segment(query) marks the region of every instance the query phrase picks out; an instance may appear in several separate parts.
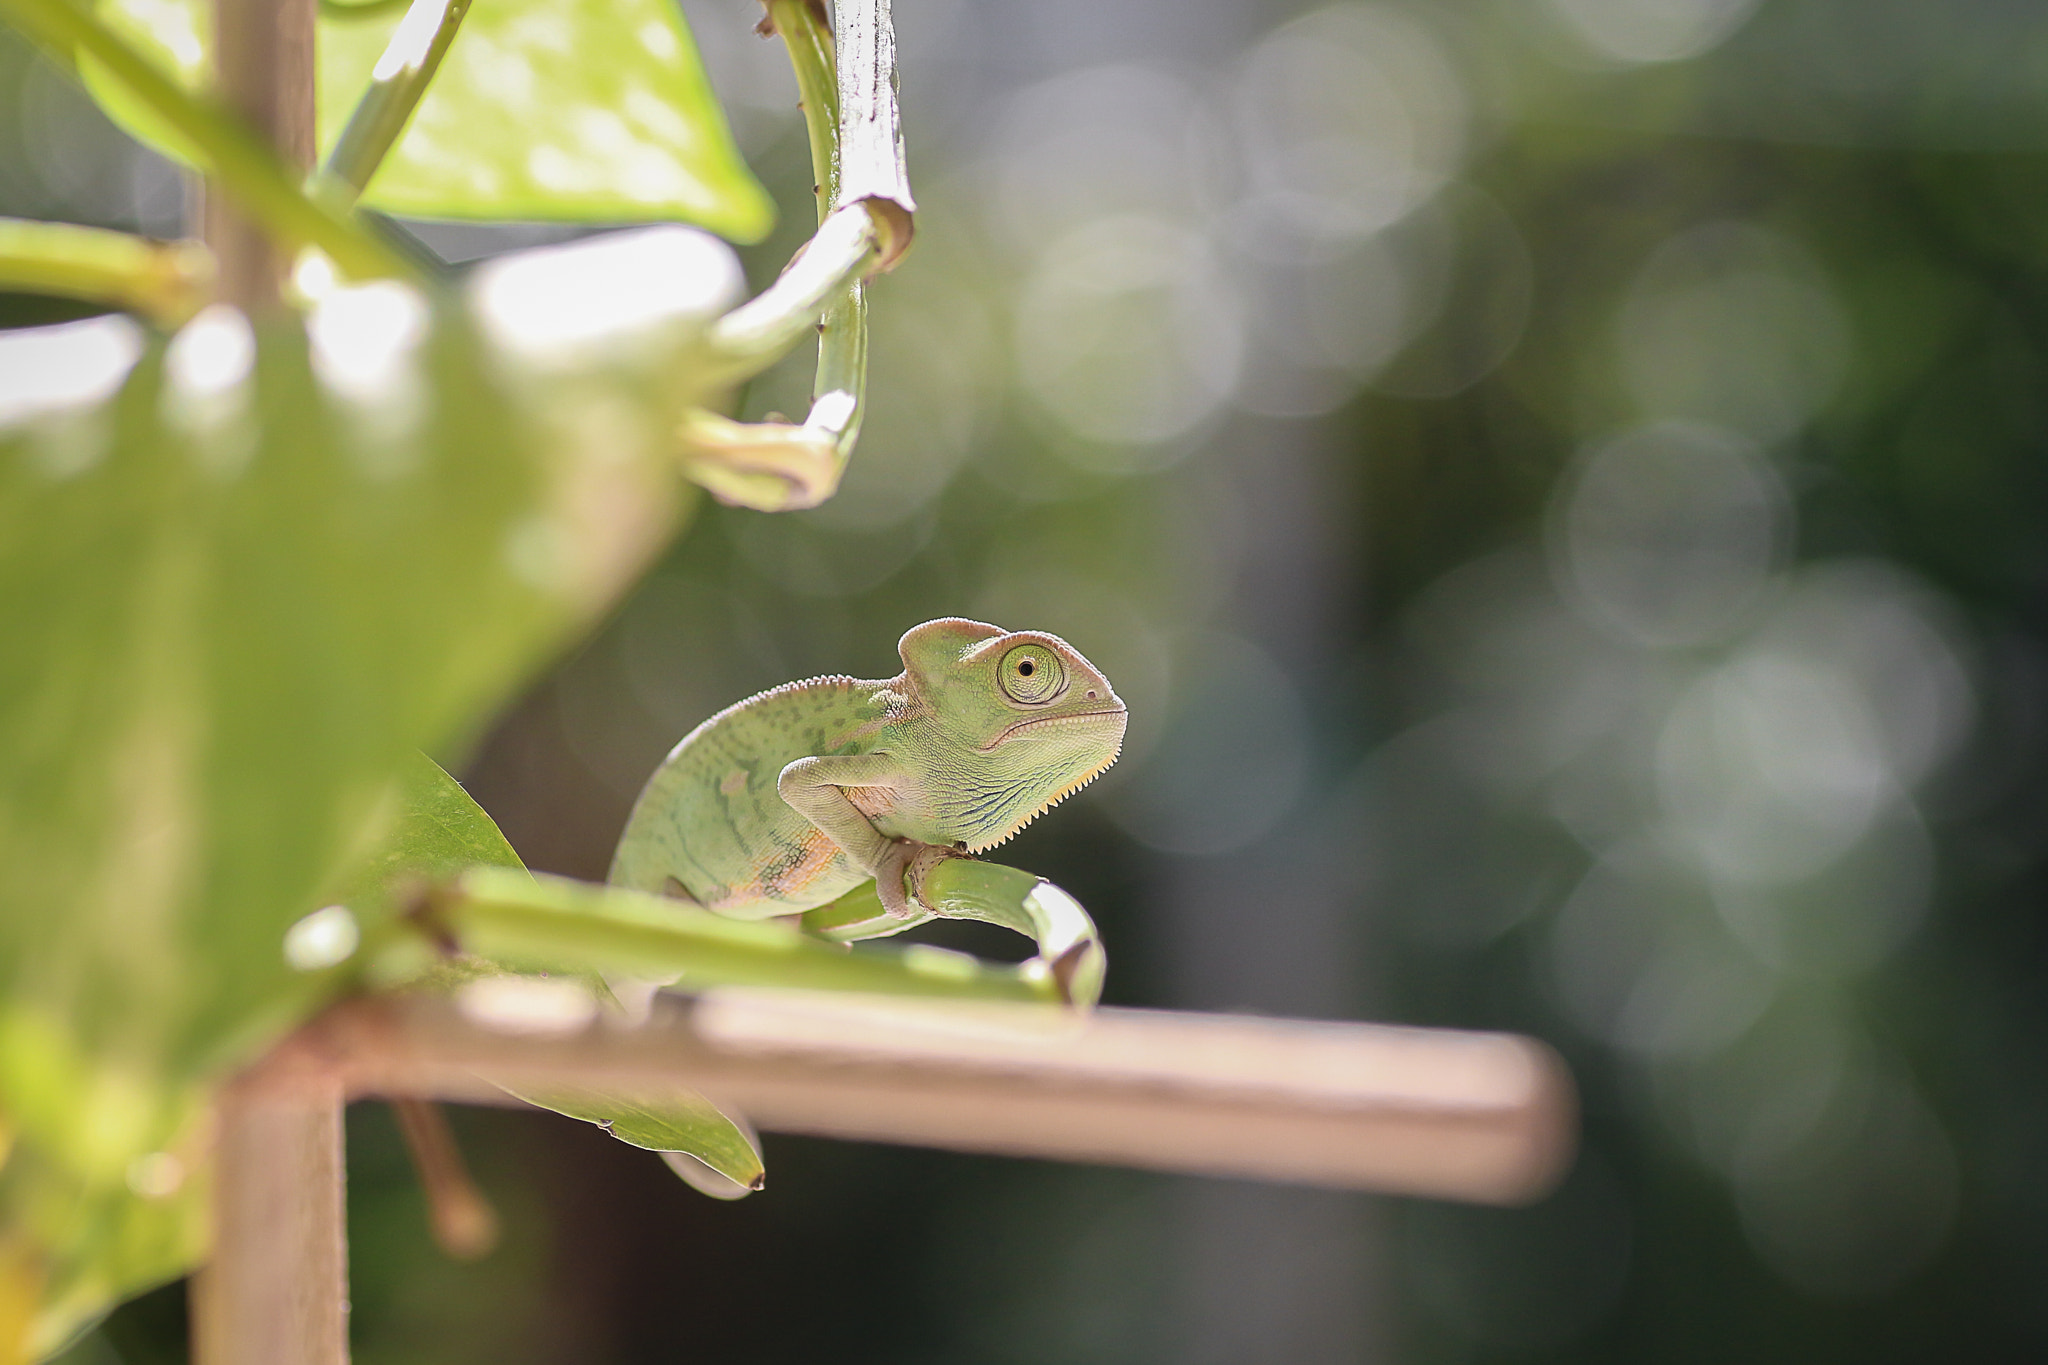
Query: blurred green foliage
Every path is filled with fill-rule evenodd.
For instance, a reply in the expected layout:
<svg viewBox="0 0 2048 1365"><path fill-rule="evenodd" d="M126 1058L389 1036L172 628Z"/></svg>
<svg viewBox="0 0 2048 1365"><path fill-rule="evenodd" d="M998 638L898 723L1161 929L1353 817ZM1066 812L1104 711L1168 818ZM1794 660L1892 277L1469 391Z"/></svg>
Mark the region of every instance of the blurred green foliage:
<svg viewBox="0 0 2048 1365"><path fill-rule="evenodd" d="M0 835L0 967L10 984L0 1020L0 1105L8 1119L0 1356L46 1355L122 1296L183 1271L204 1248L206 1087L330 997L358 936L389 937L388 868L423 876L475 851L478 822L504 853L503 839L429 763L439 803L414 801L394 852L381 851L423 750L459 753L535 661L613 594L686 505L673 480L674 428L683 408L714 397L698 338L738 283L724 248L686 234L624 244L636 264L667 270L659 289L614 280L609 313L585 253L490 275L475 298L391 282L326 293L311 310L257 319L215 307L165 339L115 316L5 337L0 489L12 647L0 676L0 764L8 773ZM685 81L709 124L698 150L720 148L715 110ZM563 268L579 275L576 317L562 315Z"/></svg>
<svg viewBox="0 0 2048 1365"><path fill-rule="evenodd" d="M835 502L787 519L713 508L596 635L508 714L468 777L533 867L598 876L636 787L678 734L746 692L809 673L881 669L902 626L949 611L1061 631L1115 678L1134 719L1124 762L1014 852L1096 909L1118 960L1111 1000L1527 1029L1565 1049L1585 1091L1586 1156L1555 1198L1529 1211L1469 1210L770 1138L766 1195L713 1206L600 1135L538 1116L464 1115L485 1184L508 1206L506 1251L473 1268L438 1260L381 1114L351 1115L358 1354L365 1361L917 1360L1896 1361L2031 1358L2048 1334L2033 1288L2048 1265L2041 866L2048 630L2042 609L2043 180L2048 22L2025 6L1834 0L1659 5L1619 0L1465 0L1441 5L1017 7L903 0L906 117L924 205L919 243L875 313L873 414ZM153 203L149 171L41 76L0 113L0 185L11 207L128 224ZM706 5L697 25L719 90L783 205L783 231L748 262L764 278L801 238L808 167L786 77L743 38L750 15ZM165 1295L120 1313L101 1337L126 1362L176 1359L177 1302ZM758 380L744 412L802 411L807 374ZM68 159L29 152L23 122L71 138ZM888 1265L889 1293L839 1267Z"/></svg>
<svg viewBox="0 0 2048 1365"><path fill-rule="evenodd" d="M44 1258L57 1340L110 1292L175 1271L192 1252L190 1232L120 1230L156 1211L184 1220L194 1200L135 1166L189 1143L199 1084L268 1041L330 989L279 951L284 927L340 891L396 809L401 775L416 749L460 750L483 714L576 617L580 588L571 517L558 491L576 478L573 453L545 444L483 352L463 310L381 285L396 329L379 355L411 376L373 413L352 409L331 383L340 313L249 328L239 317L204 316L167 346L110 317L40 340L46 373L95 376L109 401L37 414L7 436L0 577L13 597L0 727L9 781L4 835L6 1011L0 1021L5 1097L17 1148L5 1171L11 1227ZM109 1255L105 1236L150 1247Z"/></svg>

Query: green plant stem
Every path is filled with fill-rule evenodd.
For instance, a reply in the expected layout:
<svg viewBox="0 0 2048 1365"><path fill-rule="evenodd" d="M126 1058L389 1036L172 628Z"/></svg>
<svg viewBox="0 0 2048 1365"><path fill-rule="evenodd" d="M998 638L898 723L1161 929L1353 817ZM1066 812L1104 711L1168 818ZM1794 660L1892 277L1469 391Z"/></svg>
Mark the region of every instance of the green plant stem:
<svg viewBox="0 0 2048 1365"><path fill-rule="evenodd" d="M199 152L217 183L277 240L292 247L316 246L344 273L360 279L411 274L401 257L332 209L305 195L273 150L216 100L187 92L94 17L66 0L0 0L0 13L60 63L69 66L74 51L92 57L127 90L180 133Z"/></svg>
<svg viewBox="0 0 2048 1365"><path fill-rule="evenodd" d="M587 971L643 978L674 978L683 989L744 985L1055 1003L1062 996L1045 964L1000 965L916 945L900 951L848 952L784 925L732 920L664 898L501 868L471 869L431 902L429 926L467 951L508 967L566 972Z"/></svg>
<svg viewBox="0 0 2048 1365"><path fill-rule="evenodd" d="M371 84L357 104L321 172L322 192L336 203L353 203L363 192L404 129L427 91L473 0L413 0L372 73Z"/></svg>
<svg viewBox="0 0 2048 1365"><path fill-rule="evenodd" d="M819 324L819 353L813 392L813 408L806 425L829 433L842 464L852 453L864 415L868 341L865 281L856 280L849 284ZM854 205L856 209L866 211L866 205Z"/></svg>
<svg viewBox="0 0 2048 1365"><path fill-rule="evenodd" d="M830 215L838 195L838 149L839 101L833 36L819 0L768 0L770 22L785 43L799 90L799 106L804 115L812 160L817 217L821 226Z"/></svg>
<svg viewBox="0 0 2048 1365"><path fill-rule="evenodd" d="M778 279L758 296L721 317L710 330L709 341L721 366L731 365L742 378L764 370L817 325L820 314L842 299L876 257L878 237L875 223L864 205L853 205L832 215ZM820 373L824 371L826 358L821 352Z"/></svg>
<svg viewBox="0 0 2048 1365"><path fill-rule="evenodd" d="M710 336L714 362L732 382L760 373L815 327L820 339L811 410L800 427L782 423L742 424L708 413L691 414L683 429L690 475L723 499L769 511L811 506L833 493L859 433L864 410L867 360L866 306L863 279L899 252L908 232L891 220L895 211L872 198L842 203L840 74L835 61L835 40L818 0L768 0L769 23L784 40L797 82L811 151L819 230L771 287L715 324ZM881 13L886 28L886 6L863 0ZM886 97L893 124L893 86Z"/></svg>
<svg viewBox="0 0 2048 1365"><path fill-rule="evenodd" d="M883 231L866 201L837 209L775 283L757 297L722 317L708 333L710 367L727 384L757 374L779 359L813 327L820 336L812 409L802 425L738 422L700 410L687 415L682 426L687 474L725 501L770 512L814 506L834 493L857 436L863 412L867 349L864 274L878 261Z"/></svg>
<svg viewBox="0 0 2048 1365"><path fill-rule="evenodd" d="M1023 870L967 857L947 857L920 875L906 878L906 892L926 912L924 918L889 922L873 882L866 883L830 904L805 914L801 921L806 932L841 941L898 932L933 918L964 919L996 924L1031 939L1038 946L1038 960L1049 964L1065 1001L1085 1009L1098 1000L1107 965L1097 928L1078 901L1051 882Z"/></svg>
<svg viewBox="0 0 2048 1365"><path fill-rule="evenodd" d="M130 234L70 224L0 218L0 286L106 304L139 314L168 329L184 322L208 300L214 275L213 255L201 244L193 241L162 243Z"/></svg>

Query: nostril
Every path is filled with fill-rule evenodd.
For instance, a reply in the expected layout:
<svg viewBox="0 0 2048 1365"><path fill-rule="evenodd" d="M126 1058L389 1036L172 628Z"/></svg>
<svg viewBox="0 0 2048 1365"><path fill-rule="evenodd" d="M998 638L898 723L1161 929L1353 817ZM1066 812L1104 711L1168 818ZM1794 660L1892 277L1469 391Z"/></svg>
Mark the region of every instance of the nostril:
<svg viewBox="0 0 2048 1365"><path fill-rule="evenodd" d="M1097 699L1097 692L1093 690L1089 690L1086 694L1087 699Z"/></svg>

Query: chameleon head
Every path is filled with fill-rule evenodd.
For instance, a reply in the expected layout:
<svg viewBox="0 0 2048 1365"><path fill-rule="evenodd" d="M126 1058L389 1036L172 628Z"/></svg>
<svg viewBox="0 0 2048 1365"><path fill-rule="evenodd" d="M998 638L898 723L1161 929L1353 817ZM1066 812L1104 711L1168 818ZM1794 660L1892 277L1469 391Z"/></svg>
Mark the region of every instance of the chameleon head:
<svg viewBox="0 0 2048 1365"><path fill-rule="evenodd" d="M964 842L977 850L1007 838L1033 817L1105 771L1119 754L1127 719L1126 708L1102 673L1063 639L1041 631L1007 632L991 624L945 617L910 629L898 642L907 684L923 711L935 719L951 749L982 756L981 765L999 775L1003 787L1029 799L1016 803L1019 818Z"/></svg>

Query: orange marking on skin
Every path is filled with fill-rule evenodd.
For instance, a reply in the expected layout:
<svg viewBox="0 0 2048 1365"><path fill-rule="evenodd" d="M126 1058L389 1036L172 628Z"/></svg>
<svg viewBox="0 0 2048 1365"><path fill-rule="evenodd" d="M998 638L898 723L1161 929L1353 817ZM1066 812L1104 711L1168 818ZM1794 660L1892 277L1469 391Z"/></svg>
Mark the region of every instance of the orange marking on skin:
<svg viewBox="0 0 2048 1365"><path fill-rule="evenodd" d="M738 767L729 772L721 779L718 789L722 795L731 796L743 790L747 786L748 778L747 771Z"/></svg>
<svg viewBox="0 0 2048 1365"><path fill-rule="evenodd" d="M764 859L756 864L756 877L763 891L778 899L796 899L824 873L841 850L821 830L812 829L802 836L800 856L794 860L783 858Z"/></svg>

